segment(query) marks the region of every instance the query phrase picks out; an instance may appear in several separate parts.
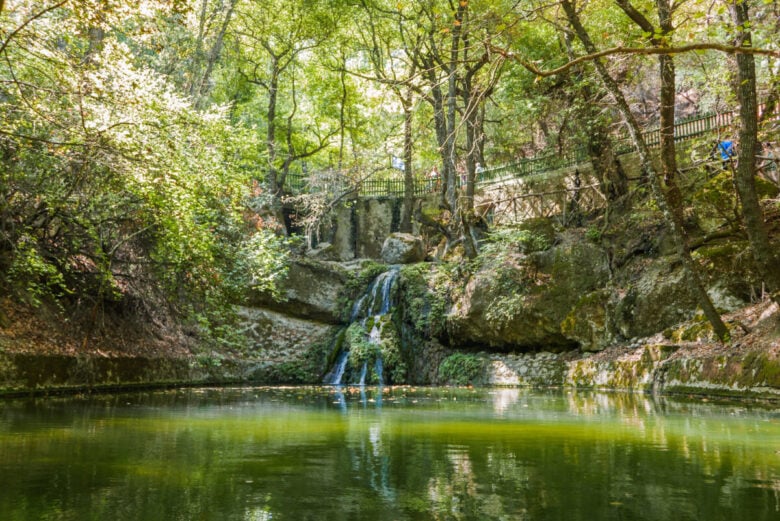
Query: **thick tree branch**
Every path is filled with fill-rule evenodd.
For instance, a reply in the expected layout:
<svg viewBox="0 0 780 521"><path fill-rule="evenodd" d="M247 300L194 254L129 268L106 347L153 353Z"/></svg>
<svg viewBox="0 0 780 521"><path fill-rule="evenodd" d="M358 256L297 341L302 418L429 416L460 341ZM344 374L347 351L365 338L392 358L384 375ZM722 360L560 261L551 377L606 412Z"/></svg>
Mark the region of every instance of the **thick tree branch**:
<svg viewBox="0 0 780 521"><path fill-rule="evenodd" d="M629 18L633 21L644 31L652 35L655 33L655 29L651 22L641 13L627 0L615 0L617 4Z"/></svg>
<svg viewBox="0 0 780 521"><path fill-rule="evenodd" d="M533 63L512 52L500 47L491 44L487 44L490 51L518 63L525 68L538 76L547 77L560 74L579 64L595 60L612 55L643 55L680 54L695 51L713 50L729 54L741 54L762 55L780 58L780 50L775 50L750 47L744 47L715 43L695 43L676 47L615 47L579 57L557 68L544 70L538 67Z"/></svg>

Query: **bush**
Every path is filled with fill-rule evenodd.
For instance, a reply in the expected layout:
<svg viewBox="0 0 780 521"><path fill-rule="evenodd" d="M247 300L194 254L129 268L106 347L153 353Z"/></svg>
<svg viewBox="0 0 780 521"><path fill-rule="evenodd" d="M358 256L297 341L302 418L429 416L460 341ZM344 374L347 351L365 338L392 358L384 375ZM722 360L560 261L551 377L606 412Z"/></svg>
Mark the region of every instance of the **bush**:
<svg viewBox="0 0 780 521"><path fill-rule="evenodd" d="M454 385L467 385L477 383L481 380L486 366L486 360L478 355L470 354L456 353L445 358L439 365L438 376L439 383Z"/></svg>

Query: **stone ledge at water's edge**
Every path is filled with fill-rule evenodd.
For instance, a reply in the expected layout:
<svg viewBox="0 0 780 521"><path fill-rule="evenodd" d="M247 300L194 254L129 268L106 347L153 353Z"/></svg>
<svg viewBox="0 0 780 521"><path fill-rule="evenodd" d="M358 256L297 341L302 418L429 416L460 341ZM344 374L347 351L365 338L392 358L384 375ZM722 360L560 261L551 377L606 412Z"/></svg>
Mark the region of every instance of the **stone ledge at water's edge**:
<svg viewBox="0 0 780 521"><path fill-rule="evenodd" d="M320 382L327 360L327 349L333 342L333 327L325 323L293 318L274 311L257 308L239 308L240 326L249 342L241 352L222 352L202 347L165 345L145 352L141 347L146 339L138 337L136 351L106 342L86 352L80 352L65 342L66 338L49 335L33 335L26 331L12 335L0 329L0 395L17 395L124 390L176 386L197 386L219 384L295 384Z"/></svg>
<svg viewBox="0 0 780 521"><path fill-rule="evenodd" d="M636 348L611 348L594 355L580 355L547 353L505 354L478 354L484 364L484 372L474 383L484 385L522 387L567 387L580 389L633 391L672 394L692 394L780 399L780 348L732 351L727 347L704 349L699 346L691 346L668 344L647 344Z"/></svg>

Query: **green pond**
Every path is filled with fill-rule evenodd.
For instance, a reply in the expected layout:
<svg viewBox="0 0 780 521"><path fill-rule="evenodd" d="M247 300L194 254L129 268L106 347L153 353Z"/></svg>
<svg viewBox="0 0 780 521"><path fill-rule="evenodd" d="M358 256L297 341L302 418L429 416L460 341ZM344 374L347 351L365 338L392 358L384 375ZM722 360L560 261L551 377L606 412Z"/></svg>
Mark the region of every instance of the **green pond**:
<svg viewBox="0 0 780 521"><path fill-rule="evenodd" d="M780 408L747 404L717 404L699 400L682 401L637 395L503 389L268 387L259 388L193 389L83 397L0 400L0 520L463 520L780 520Z"/></svg>

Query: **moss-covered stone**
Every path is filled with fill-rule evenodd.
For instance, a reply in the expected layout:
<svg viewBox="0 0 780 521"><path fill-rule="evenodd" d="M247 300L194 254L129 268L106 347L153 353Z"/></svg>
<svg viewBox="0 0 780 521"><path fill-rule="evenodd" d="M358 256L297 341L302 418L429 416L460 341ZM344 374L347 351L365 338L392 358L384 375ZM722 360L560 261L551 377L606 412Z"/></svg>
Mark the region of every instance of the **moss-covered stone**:
<svg viewBox="0 0 780 521"><path fill-rule="evenodd" d="M311 319L336 324L342 321L343 303L348 284L354 273L339 263L301 258L290 264L284 287L284 297L281 301L266 293L253 293L249 295L248 303L283 312L296 318Z"/></svg>
<svg viewBox="0 0 780 521"><path fill-rule="evenodd" d="M484 346L499 350L529 349L538 348L567 350L577 346L577 342L563 333L561 325L581 297L603 286L609 275L605 257L597 247L583 240L581 231L562 234L557 237L557 244L548 250L529 254L485 250L477 270L466 284L462 293L454 302L448 318L449 342L456 346Z"/></svg>
<svg viewBox="0 0 780 521"><path fill-rule="evenodd" d="M613 339L607 323L608 304L611 296L610 290L597 290L581 297L568 314L561 324L561 330L566 337L578 342L582 351L599 351L610 345Z"/></svg>

